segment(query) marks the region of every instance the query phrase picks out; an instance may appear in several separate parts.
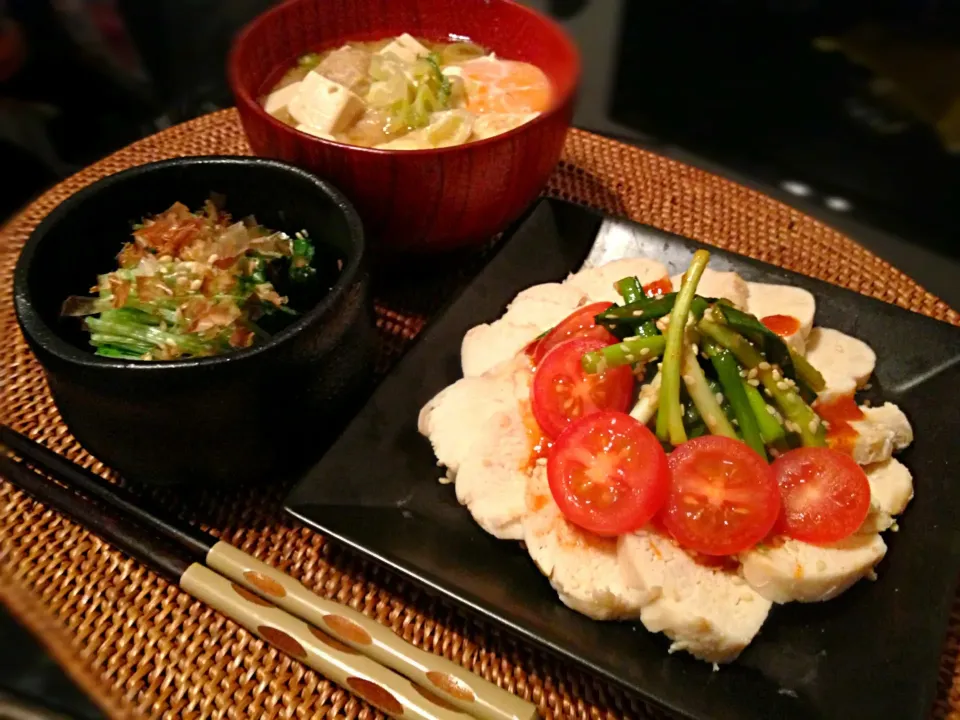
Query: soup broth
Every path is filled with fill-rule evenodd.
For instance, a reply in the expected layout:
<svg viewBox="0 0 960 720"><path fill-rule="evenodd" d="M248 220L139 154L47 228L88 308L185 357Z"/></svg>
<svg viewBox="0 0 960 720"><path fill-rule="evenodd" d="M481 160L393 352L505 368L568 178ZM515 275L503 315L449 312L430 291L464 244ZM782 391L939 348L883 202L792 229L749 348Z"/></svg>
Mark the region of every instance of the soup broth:
<svg viewBox="0 0 960 720"><path fill-rule="evenodd" d="M304 54L261 101L265 109L279 120L309 134L349 144L395 150L410 150L446 147L491 137L518 127L548 109L553 96L549 80L539 68L528 63L502 59L480 46L470 42L433 42L406 35L370 42L352 42L324 52Z"/></svg>

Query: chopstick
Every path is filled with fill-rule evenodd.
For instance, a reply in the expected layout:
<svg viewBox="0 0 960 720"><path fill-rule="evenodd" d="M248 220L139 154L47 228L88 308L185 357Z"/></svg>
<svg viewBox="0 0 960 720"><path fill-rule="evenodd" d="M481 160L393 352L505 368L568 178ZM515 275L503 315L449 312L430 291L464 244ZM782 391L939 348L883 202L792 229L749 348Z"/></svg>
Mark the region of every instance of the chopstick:
<svg viewBox="0 0 960 720"><path fill-rule="evenodd" d="M388 715L439 720L470 715L481 720L528 720L538 716L535 706L439 656L420 650L377 622L348 607L316 595L294 579L224 541L181 522L120 487L107 483L87 470L5 426L0 426L0 474L41 502L74 519L127 554L151 568L198 599L220 611L287 654L306 663L346 689L364 698ZM28 468L28 464L48 474L67 487ZM20 462L8 456L2 445L21 458Z"/></svg>

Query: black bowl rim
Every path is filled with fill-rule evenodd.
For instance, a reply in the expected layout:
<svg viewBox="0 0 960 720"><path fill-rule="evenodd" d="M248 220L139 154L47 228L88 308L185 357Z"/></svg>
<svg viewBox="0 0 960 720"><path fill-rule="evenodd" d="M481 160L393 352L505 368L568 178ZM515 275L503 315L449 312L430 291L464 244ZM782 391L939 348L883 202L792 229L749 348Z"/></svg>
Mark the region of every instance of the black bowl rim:
<svg viewBox="0 0 960 720"><path fill-rule="evenodd" d="M15 267L13 287L16 316L25 338L61 360L73 365L88 368L149 372L171 371L186 368L209 367L239 362L266 353L288 341L327 312L354 282L361 270L366 248L363 226L358 213L343 193L330 183L295 165L274 159L225 155L181 157L142 164L107 176L81 189L56 206L35 228L24 245ZM192 167L201 165L218 165L275 169L297 176L313 185L318 193L328 197L345 217L354 251L346 258L338 280L322 300L295 322L263 343L211 357L165 361L132 361L107 358L80 349L64 340L40 316L33 306L27 280L34 256L52 228L68 220L72 212L89 199L108 187L140 175L177 166Z"/></svg>

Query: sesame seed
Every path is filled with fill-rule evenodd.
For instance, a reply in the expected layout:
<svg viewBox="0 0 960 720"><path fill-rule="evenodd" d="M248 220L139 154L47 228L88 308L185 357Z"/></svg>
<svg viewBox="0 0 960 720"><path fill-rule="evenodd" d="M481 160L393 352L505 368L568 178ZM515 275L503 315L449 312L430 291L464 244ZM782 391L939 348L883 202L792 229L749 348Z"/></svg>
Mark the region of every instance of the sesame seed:
<svg viewBox="0 0 960 720"><path fill-rule="evenodd" d="M749 378L755 378L758 376L758 372L757 368L751 368L747 374L748 379Z"/></svg>
<svg viewBox="0 0 960 720"><path fill-rule="evenodd" d="M808 423L808 428L811 433L816 433L819 427L819 421L816 417Z"/></svg>
<svg viewBox="0 0 960 720"><path fill-rule="evenodd" d="M767 362L763 361L758 364L757 369L765 371L771 369L771 365Z"/></svg>
<svg viewBox="0 0 960 720"><path fill-rule="evenodd" d="M202 284L202 280L198 279L194 279L190 284L190 289L195 291L200 289L200 288Z"/></svg>
<svg viewBox="0 0 960 720"><path fill-rule="evenodd" d="M635 317L641 317L645 314L643 310L636 310L632 312L632 316Z"/></svg>
<svg viewBox="0 0 960 720"><path fill-rule="evenodd" d="M801 430L798 425L792 421L788 420L785 424L786 429L791 432L797 433Z"/></svg>
<svg viewBox="0 0 960 720"><path fill-rule="evenodd" d="M759 382L760 381L755 378L750 378L752 379L748 379L747 383L751 386L755 388L759 386Z"/></svg>
<svg viewBox="0 0 960 720"><path fill-rule="evenodd" d="M787 391L790 387L787 383L781 380L776 383L776 387L780 390L785 391Z"/></svg>
<svg viewBox="0 0 960 720"><path fill-rule="evenodd" d="M173 262L172 261L172 256L168 255L164 255L158 258L158 262L165 263Z"/></svg>
<svg viewBox="0 0 960 720"><path fill-rule="evenodd" d="M715 396L716 400L718 404L722 404L724 400L724 397L722 393L718 392Z"/></svg>
<svg viewBox="0 0 960 720"><path fill-rule="evenodd" d="M747 377L747 373L745 370L741 369L739 372L739 374L742 378L746 378Z"/></svg>
<svg viewBox="0 0 960 720"><path fill-rule="evenodd" d="M776 410L771 406L765 404L765 408L768 413L773 416L776 416L777 414Z"/></svg>
<svg viewBox="0 0 960 720"><path fill-rule="evenodd" d="M692 346L692 352L695 356L699 351L699 347L695 342Z"/></svg>
<svg viewBox="0 0 960 720"><path fill-rule="evenodd" d="M629 353L631 349L629 345L625 343L620 343L619 347L621 351L625 353Z"/></svg>
<svg viewBox="0 0 960 720"><path fill-rule="evenodd" d="M781 373L775 367L772 371L772 377L775 381L779 381L783 379L783 377Z"/></svg>
<svg viewBox="0 0 960 720"><path fill-rule="evenodd" d="M765 388L764 389L764 394L768 397L772 397L772 394L769 389Z"/></svg>
<svg viewBox="0 0 960 720"><path fill-rule="evenodd" d="M213 253L208 259L208 264L212 265L213 264L219 260L219 256L217 253Z"/></svg>
<svg viewBox="0 0 960 720"><path fill-rule="evenodd" d="M648 348L642 348L639 353L641 357L646 356L650 354L650 349Z"/></svg>
<svg viewBox="0 0 960 720"><path fill-rule="evenodd" d="M625 355L625 359L626 359L628 363L632 364L636 362L636 357L632 354L629 353Z"/></svg>

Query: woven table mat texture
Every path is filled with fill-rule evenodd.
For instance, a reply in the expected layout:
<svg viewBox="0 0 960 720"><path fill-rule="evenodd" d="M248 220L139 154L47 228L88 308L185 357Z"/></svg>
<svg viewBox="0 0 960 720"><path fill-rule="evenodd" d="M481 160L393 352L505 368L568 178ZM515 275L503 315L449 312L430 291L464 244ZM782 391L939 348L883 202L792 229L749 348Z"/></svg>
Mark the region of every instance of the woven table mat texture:
<svg viewBox="0 0 960 720"><path fill-rule="evenodd" d="M40 640L67 672L112 717L213 718L375 718L383 715L313 671L287 657L85 531L0 481L0 599ZM159 500L228 541L288 573L318 593L351 605L424 649L441 654L538 705L544 717L591 719L626 717L660 719L668 715L463 616L454 607L430 597L284 516L280 504L288 487L246 488L226 495L207 491L160 495ZM575 129L569 135L562 160L550 182L548 194L622 216L824 280L960 326L960 315L899 271L833 229L758 192L681 163ZM251 154L234 110L225 110L179 125L138 142L81 171L41 196L0 230L0 420L113 481L110 471L81 449L64 426L52 402L41 369L27 349L16 323L11 298L13 268L20 249L37 222L68 196L101 177L147 162L185 155ZM462 268L454 283L420 285L420 292L378 291L377 309L381 340L380 372L385 372L440 305L482 265L486 253L479 251ZM959 613L955 610L942 662L934 717L960 720Z"/></svg>

